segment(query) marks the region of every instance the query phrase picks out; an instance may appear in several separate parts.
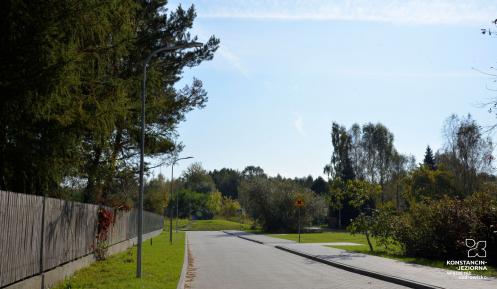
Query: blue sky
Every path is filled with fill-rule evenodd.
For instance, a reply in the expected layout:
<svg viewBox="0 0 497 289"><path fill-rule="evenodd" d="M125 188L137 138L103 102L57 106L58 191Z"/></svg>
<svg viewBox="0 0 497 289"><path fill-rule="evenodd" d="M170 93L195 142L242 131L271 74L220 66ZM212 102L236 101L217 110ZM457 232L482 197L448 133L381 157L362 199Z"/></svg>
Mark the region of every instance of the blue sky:
<svg viewBox="0 0 497 289"><path fill-rule="evenodd" d="M333 121L349 126L354 123L381 122L395 134L395 146L400 152L413 155L420 161L427 144L436 150L442 145L441 128L445 119L452 113L461 115L470 113L483 125L490 125L497 121L481 104L496 96L497 92L486 89L492 80L472 68L487 70L497 62L497 39L480 33L480 28L492 27L490 22L497 17L497 1L256 1L170 1L169 8L181 3L185 7L195 4L198 15L193 31L204 41L213 34L221 39L221 46L213 60L185 72L181 86L196 77L202 80L210 97L205 109L188 113L186 121L178 127L181 141L186 145L183 155L192 155L209 170L225 167L241 169L248 165L259 165L270 175L280 174L289 177L312 175L322 175L322 169L329 160L332 150L329 132ZM182 171L189 163L189 159L177 168ZM155 171L168 174L169 169L164 167Z"/></svg>

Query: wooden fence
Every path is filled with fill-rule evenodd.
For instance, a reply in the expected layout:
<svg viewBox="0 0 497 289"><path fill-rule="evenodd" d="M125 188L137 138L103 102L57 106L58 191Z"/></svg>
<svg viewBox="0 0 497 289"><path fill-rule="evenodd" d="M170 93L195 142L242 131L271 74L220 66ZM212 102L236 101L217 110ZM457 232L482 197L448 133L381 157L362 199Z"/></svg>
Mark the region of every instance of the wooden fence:
<svg viewBox="0 0 497 289"><path fill-rule="evenodd" d="M63 264L93 253L96 243L98 212L99 206L39 196L0 191L0 287L2 287L41 273ZM114 210L115 221L109 233L108 239L110 246L137 236L137 219L138 215L136 210L126 211ZM143 232L147 233L163 228L163 216L144 211L143 222Z"/></svg>

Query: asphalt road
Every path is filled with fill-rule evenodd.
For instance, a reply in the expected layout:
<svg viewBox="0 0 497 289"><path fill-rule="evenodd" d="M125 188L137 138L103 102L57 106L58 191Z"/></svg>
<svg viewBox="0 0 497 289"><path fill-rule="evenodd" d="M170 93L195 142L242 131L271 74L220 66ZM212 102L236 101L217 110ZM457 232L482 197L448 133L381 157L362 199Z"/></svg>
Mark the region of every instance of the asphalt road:
<svg viewBox="0 0 497 289"><path fill-rule="evenodd" d="M370 288L386 289L395 288L407 288L398 285L342 270L282 251L271 246L259 244L245 240L220 232L188 232L188 238L190 246L190 252L193 259L193 270L189 271L194 275L191 281L187 281L186 288L199 289L246 289L250 288L259 289L269 288L274 289L311 289L332 288L336 289L345 288L351 289Z"/></svg>

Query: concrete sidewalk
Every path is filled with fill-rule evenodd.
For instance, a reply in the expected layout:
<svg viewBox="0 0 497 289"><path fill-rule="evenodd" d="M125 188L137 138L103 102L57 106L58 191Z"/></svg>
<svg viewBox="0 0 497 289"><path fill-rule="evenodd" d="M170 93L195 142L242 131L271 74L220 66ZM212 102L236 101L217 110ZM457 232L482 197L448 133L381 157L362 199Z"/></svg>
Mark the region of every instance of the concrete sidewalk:
<svg viewBox="0 0 497 289"><path fill-rule="evenodd" d="M355 253L311 243L304 243L299 244L291 241L260 235L253 234L237 231L228 231L227 233L237 236L241 238L272 246L316 261L357 273L393 282L397 281L411 287L418 288L425 288L484 289L497 288L497 279L489 277L486 279L461 279L457 271L447 270L409 263L365 254Z"/></svg>

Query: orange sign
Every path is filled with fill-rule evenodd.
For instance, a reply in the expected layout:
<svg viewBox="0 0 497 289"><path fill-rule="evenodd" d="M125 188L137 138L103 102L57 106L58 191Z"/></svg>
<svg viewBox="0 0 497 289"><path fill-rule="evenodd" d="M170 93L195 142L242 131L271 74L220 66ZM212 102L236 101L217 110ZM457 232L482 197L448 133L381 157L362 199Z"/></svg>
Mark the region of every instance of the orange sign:
<svg viewBox="0 0 497 289"><path fill-rule="evenodd" d="M303 198L301 197L297 197L295 201L295 207L299 208L304 206L305 203Z"/></svg>

